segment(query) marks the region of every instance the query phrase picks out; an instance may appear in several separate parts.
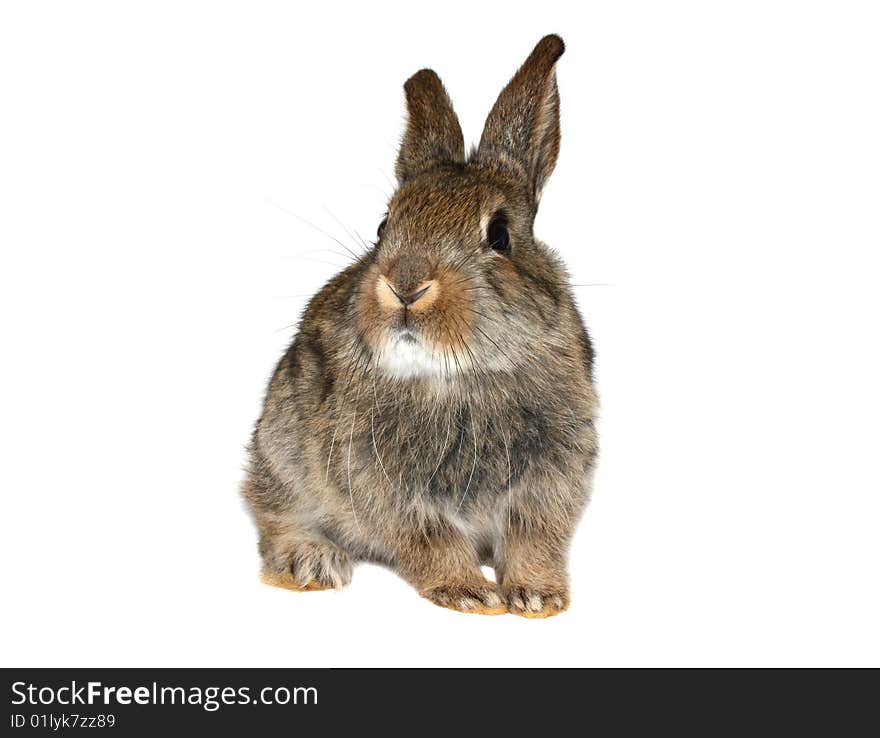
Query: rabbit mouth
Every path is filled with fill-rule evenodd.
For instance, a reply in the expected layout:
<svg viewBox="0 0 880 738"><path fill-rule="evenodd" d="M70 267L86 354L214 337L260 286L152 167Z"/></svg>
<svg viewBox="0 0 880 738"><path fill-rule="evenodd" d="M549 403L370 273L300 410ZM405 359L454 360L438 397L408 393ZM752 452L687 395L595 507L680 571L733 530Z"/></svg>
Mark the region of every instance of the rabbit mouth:
<svg viewBox="0 0 880 738"><path fill-rule="evenodd" d="M444 377L448 369L442 360L440 353L428 346L424 339L408 327L392 331L387 337L384 346L378 353L377 362L383 372L396 379L412 379L421 377L438 378Z"/></svg>

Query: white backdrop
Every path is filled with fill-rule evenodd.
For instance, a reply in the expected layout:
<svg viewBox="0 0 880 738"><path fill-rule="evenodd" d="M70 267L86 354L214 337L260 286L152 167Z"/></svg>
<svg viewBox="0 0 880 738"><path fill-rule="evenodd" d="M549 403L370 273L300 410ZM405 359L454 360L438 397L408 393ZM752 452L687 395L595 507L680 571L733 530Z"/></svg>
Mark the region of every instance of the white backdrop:
<svg viewBox="0 0 880 738"><path fill-rule="evenodd" d="M2 311L2 624L0 646L3 666L293 666L878 665L878 416L878 250L880 246L880 27L876 5L867 2L463 3L446 1L430 12L412 4L193 3L4 3L0 12L0 307ZM544 196L535 231L568 261L577 293L598 352L602 450L596 490L572 552L573 606L567 614L545 621L469 616L433 607L388 570L362 564L346 592L297 594L260 585L254 531L237 496L243 454L267 379L308 297L345 262L343 250L300 218L345 241L347 228L372 238L393 184L393 162L403 119L402 82L421 66L435 67L450 90L468 140L476 140L493 99L542 34L560 32L569 47L559 64L563 141L559 164Z"/></svg>

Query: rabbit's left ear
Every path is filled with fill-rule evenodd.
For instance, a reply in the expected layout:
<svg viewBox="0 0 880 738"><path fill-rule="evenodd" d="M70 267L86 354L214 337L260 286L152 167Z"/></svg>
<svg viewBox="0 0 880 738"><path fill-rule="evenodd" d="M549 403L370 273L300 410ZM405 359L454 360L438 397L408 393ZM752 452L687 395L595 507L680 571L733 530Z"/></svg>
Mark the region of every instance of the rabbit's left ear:
<svg viewBox="0 0 880 738"><path fill-rule="evenodd" d="M423 69L412 76L404 85L407 104L407 124L396 163L396 176L401 183L438 164L447 162L464 163L464 140L460 125L449 97L441 81L435 72L429 69Z"/></svg>
<svg viewBox="0 0 880 738"><path fill-rule="evenodd" d="M476 155L476 161L501 160L502 164L511 165L525 175L534 197L538 202L543 187L553 170L558 156L560 143L559 102L555 70L555 64L566 48L558 35L548 35L540 41L515 75L499 96L487 119Z"/></svg>

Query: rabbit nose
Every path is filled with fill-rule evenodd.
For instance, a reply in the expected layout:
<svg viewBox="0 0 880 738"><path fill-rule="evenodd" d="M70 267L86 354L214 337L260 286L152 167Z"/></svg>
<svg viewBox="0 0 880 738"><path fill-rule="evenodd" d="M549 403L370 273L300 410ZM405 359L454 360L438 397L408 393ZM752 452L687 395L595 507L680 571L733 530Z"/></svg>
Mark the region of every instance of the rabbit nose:
<svg viewBox="0 0 880 738"><path fill-rule="evenodd" d="M377 281L377 295L380 303L388 310L398 310L402 307L411 312L416 312L425 309L435 301L439 292L439 283L435 280L422 281L410 290L403 290L388 278L383 276Z"/></svg>
<svg viewBox="0 0 880 738"><path fill-rule="evenodd" d="M379 300L388 310L399 310L401 306L406 310L415 312L427 308L437 297L440 287L438 281L430 278L432 267L428 259L423 256L404 253L390 264L379 279L377 286Z"/></svg>
<svg viewBox="0 0 880 738"><path fill-rule="evenodd" d="M431 285L429 284L415 291L408 294L402 294L388 281L388 287L401 304L406 308L419 300L431 289Z"/></svg>

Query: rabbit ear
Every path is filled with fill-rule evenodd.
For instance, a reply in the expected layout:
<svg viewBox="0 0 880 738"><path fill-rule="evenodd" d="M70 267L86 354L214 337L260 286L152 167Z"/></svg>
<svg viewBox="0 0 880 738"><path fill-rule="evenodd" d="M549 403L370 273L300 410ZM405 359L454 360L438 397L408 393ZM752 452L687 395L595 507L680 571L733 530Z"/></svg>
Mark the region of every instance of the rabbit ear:
<svg viewBox="0 0 880 738"><path fill-rule="evenodd" d="M464 139L458 119L452 107L451 101L439 77L431 69L423 69L412 76L404 85L407 103L408 121L396 163L396 174L400 184L439 163L448 162L464 163Z"/></svg>
<svg viewBox="0 0 880 738"><path fill-rule="evenodd" d="M540 41L498 98L487 119L476 155L476 161L500 160L524 171L537 202L545 183L554 169L560 146L559 101L556 81L555 64L566 48L558 35L548 35Z"/></svg>

